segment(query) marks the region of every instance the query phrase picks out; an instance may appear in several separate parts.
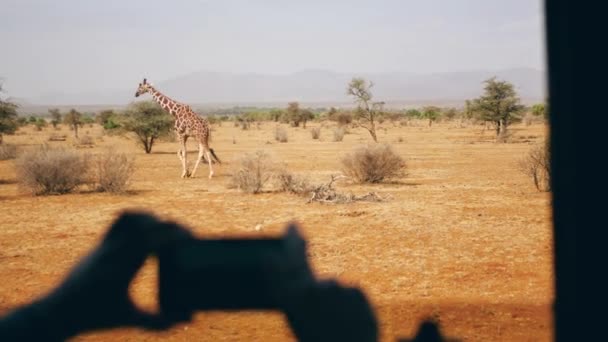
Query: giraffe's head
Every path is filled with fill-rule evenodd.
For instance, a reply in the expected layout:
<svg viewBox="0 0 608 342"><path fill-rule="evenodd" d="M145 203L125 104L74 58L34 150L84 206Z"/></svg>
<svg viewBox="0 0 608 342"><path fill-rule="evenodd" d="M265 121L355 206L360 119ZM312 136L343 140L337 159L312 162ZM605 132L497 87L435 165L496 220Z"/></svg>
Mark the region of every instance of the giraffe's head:
<svg viewBox="0 0 608 342"><path fill-rule="evenodd" d="M142 83L139 83L138 88L135 94L135 97L137 97L151 90L151 86L148 82L147 84L147 80L144 78Z"/></svg>

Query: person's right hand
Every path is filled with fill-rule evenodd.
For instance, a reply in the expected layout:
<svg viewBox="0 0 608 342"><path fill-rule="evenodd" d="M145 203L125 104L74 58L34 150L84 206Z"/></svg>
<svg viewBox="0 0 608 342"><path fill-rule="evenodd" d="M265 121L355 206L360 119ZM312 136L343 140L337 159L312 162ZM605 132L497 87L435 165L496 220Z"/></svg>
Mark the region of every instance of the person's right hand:
<svg viewBox="0 0 608 342"><path fill-rule="evenodd" d="M318 283L286 303L284 310L293 332L301 342L316 341L377 341L378 337L377 322L372 308L361 290L354 288L344 287L333 281L324 281Z"/></svg>

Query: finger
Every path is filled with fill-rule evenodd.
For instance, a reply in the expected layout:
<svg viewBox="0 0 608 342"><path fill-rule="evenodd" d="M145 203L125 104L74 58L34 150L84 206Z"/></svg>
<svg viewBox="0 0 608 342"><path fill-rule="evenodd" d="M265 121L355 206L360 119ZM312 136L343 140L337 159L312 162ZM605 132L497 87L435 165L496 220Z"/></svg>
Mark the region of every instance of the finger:
<svg viewBox="0 0 608 342"><path fill-rule="evenodd" d="M181 241L190 239L194 239L193 234L185 228L173 222L161 222L149 227L145 233L144 240L150 251L156 253L161 249L168 246L172 246Z"/></svg>

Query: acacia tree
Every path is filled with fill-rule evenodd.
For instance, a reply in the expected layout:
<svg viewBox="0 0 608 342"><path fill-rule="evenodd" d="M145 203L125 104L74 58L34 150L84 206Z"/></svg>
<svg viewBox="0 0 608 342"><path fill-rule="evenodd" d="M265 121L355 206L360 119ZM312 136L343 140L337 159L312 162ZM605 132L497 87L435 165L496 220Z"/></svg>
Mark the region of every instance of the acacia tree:
<svg viewBox="0 0 608 342"><path fill-rule="evenodd" d="M302 109L301 111L300 109L299 116L301 123L302 121L303 127L305 130L306 126L307 121L315 119L314 118L314 113L308 109Z"/></svg>
<svg viewBox="0 0 608 342"><path fill-rule="evenodd" d="M289 102L287 108L285 112L287 121L291 123L291 125L295 127L299 127L300 121L300 112L299 103L297 102Z"/></svg>
<svg viewBox="0 0 608 342"><path fill-rule="evenodd" d="M374 86L373 82L368 82L362 78L353 78L347 88L347 95L353 96L355 101L357 104L357 108L355 112L355 116L358 120L358 125L366 129L370 134L375 142L378 142L376 132L375 121L376 123L378 117L382 114L384 102L372 102L373 96L370 89Z"/></svg>
<svg viewBox="0 0 608 342"><path fill-rule="evenodd" d="M154 101L143 101L132 104L128 107L125 113L121 118L121 127L124 132L130 132L134 133L147 154L151 152L154 142L159 138L169 133L173 126L173 118L167 113Z"/></svg>
<svg viewBox="0 0 608 342"><path fill-rule="evenodd" d="M3 141L3 134L12 134L16 131L19 126L18 122L17 111L18 106L11 102L5 101L0 98L0 145ZM0 94L2 91L2 85L0 82Z"/></svg>
<svg viewBox="0 0 608 342"><path fill-rule="evenodd" d="M485 81L484 94L480 97L473 100L473 108L479 119L483 121L490 122L495 125L497 139L502 141L506 138L507 132L507 127L511 124L520 120L522 111L524 107L520 102L520 100L512 84L505 81L499 81L494 77Z"/></svg>
<svg viewBox="0 0 608 342"><path fill-rule="evenodd" d="M73 128L75 138L78 138L78 128L83 126L82 115L81 113L72 108L64 117L64 123L68 124L71 128L72 130Z"/></svg>
<svg viewBox="0 0 608 342"><path fill-rule="evenodd" d="M59 109L49 109L48 111L51 117L51 123L54 129L55 128L56 128L59 123L61 123L61 121L62 117Z"/></svg>
<svg viewBox="0 0 608 342"><path fill-rule="evenodd" d="M433 106L426 106L428 107L424 107L422 113L421 112L421 117L429 120L429 127L431 127L433 122L434 122L439 118L441 113L441 109L439 107Z"/></svg>

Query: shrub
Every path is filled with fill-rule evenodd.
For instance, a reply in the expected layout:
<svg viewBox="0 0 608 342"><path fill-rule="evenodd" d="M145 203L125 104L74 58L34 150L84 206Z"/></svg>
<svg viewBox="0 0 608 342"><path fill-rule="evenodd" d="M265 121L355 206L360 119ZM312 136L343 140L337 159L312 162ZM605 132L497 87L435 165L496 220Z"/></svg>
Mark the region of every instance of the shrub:
<svg viewBox="0 0 608 342"><path fill-rule="evenodd" d="M96 174L97 190L101 192L120 193L125 192L127 188L134 169L134 159L123 153L109 149L104 153L98 155L96 161Z"/></svg>
<svg viewBox="0 0 608 342"><path fill-rule="evenodd" d="M26 151L16 160L17 176L21 185L28 189L33 193L37 195L50 194L63 194L71 192L81 185L87 183L87 172L89 167L88 156L73 150L59 149L52 149L46 146L39 148Z"/></svg>
<svg viewBox="0 0 608 342"><path fill-rule="evenodd" d="M301 195L307 195L311 191L312 187L309 182L307 178L301 177L294 174L286 170L281 170L276 176L278 183L279 188L281 191Z"/></svg>
<svg viewBox="0 0 608 342"><path fill-rule="evenodd" d="M77 139L76 144L77 146L88 147L93 147L95 144L93 137L88 135L85 135Z"/></svg>
<svg viewBox="0 0 608 342"><path fill-rule="evenodd" d="M317 140L320 138L321 128L319 127L315 127L311 128L311 133L312 139Z"/></svg>
<svg viewBox="0 0 608 342"><path fill-rule="evenodd" d="M239 189L244 192L255 194L261 192L265 184L272 178L275 168L275 164L270 156L265 152L259 150L255 152L246 154L239 159L237 163L237 169L231 174L231 186Z"/></svg>
<svg viewBox="0 0 608 342"><path fill-rule="evenodd" d="M336 142L340 142L342 141L346 131L344 127L339 127L333 130L333 141Z"/></svg>
<svg viewBox="0 0 608 342"><path fill-rule="evenodd" d="M342 160L342 164L344 173L359 182L372 183L377 183L389 178L398 177L404 175L405 162L401 157L394 152L390 145L376 145L359 148L347 155Z"/></svg>
<svg viewBox="0 0 608 342"><path fill-rule="evenodd" d="M0 160L4 160L15 159L17 155L17 149L16 145L10 144L0 144Z"/></svg>
<svg viewBox="0 0 608 342"><path fill-rule="evenodd" d="M48 137L48 141L64 141L68 138L67 137L66 135L61 135L53 133Z"/></svg>
<svg viewBox="0 0 608 342"><path fill-rule="evenodd" d="M351 124L353 120L353 117L351 113L345 112L339 112L334 116L334 120L341 126L343 126Z"/></svg>
<svg viewBox="0 0 608 342"><path fill-rule="evenodd" d="M550 149L548 142L534 146L530 151L527 156L520 160L519 165L520 171L532 178L534 184L538 191L551 191L550 182L551 178Z"/></svg>
<svg viewBox="0 0 608 342"><path fill-rule="evenodd" d="M288 142L288 135L286 130L282 127L277 127L275 130L275 140L280 142L284 143Z"/></svg>

